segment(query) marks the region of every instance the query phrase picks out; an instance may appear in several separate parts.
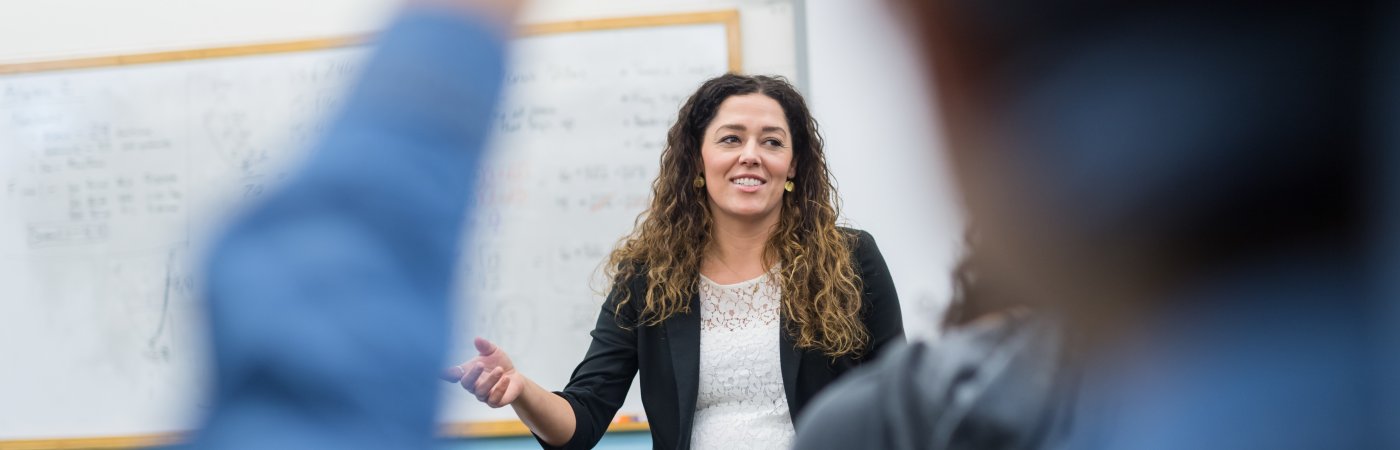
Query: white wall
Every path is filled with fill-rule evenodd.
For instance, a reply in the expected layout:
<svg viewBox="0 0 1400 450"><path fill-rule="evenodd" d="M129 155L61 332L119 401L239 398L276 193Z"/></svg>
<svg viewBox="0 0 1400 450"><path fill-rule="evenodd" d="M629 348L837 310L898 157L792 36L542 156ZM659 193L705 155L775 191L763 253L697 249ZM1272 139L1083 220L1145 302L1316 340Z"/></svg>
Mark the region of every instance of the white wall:
<svg viewBox="0 0 1400 450"><path fill-rule="evenodd" d="M396 2L389 0L302 0L290 1L256 0L233 1L219 0L0 0L0 61L6 62L120 54L338 36L372 31L383 22Z"/></svg>
<svg viewBox="0 0 1400 450"><path fill-rule="evenodd" d="M159 51L362 34L380 29L399 2L393 0L0 0L0 63ZM736 9L740 10L745 70L754 73L773 73L792 76L796 73L791 0L536 0L530 3L521 22L532 23L593 18Z"/></svg>
<svg viewBox="0 0 1400 450"><path fill-rule="evenodd" d="M950 273L961 248L962 219L951 192L951 184L941 156L944 144L924 81L925 73L912 51L910 42L886 3L841 0L806 0L805 5L808 69L808 99L825 135L828 159L844 200L845 213L853 225L873 233L891 270L904 310L906 328L911 336L931 335L951 293Z"/></svg>

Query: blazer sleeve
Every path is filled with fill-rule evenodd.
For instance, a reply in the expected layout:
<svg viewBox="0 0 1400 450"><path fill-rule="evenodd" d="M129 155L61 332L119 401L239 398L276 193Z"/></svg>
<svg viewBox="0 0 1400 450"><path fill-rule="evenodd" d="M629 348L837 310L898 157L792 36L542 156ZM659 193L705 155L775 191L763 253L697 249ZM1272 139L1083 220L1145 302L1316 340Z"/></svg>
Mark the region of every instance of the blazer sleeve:
<svg viewBox="0 0 1400 450"><path fill-rule="evenodd" d="M865 231L859 229L856 233L856 249L855 253L861 272L863 287L864 322L870 335L870 341L867 353L861 358L868 361L875 359L886 345L895 342L904 342L904 332L901 308L895 286L885 261L872 235Z"/></svg>
<svg viewBox="0 0 1400 450"><path fill-rule="evenodd" d="M620 316L616 313L619 289L626 289L625 285L618 285L612 292L600 311L594 330L590 333L592 341L584 358L572 373L570 380L564 389L555 393L568 401L576 419L574 435L561 447L552 446L536 437L542 447L549 449L592 449L603 436L616 413L624 401L638 369L636 328L637 324L635 308L624 306Z"/></svg>

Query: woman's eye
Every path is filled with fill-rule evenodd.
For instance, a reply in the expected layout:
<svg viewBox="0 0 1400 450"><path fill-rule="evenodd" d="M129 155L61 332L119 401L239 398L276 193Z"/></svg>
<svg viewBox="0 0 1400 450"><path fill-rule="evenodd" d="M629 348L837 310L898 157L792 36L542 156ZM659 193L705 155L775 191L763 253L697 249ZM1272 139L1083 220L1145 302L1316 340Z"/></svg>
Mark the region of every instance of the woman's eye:
<svg viewBox="0 0 1400 450"><path fill-rule="evenodd" d="M721 143L730 144L738 143L739 139L735 136L731 135L727 136L721 138L719 142Z"/></svg>
<svg viewBox="0 0 1400 450"><path fill-rule="evenodd" d="M783 147L783 142L775 139L769 139L765 141L765 144L770 146L777 147Z"/></svg>

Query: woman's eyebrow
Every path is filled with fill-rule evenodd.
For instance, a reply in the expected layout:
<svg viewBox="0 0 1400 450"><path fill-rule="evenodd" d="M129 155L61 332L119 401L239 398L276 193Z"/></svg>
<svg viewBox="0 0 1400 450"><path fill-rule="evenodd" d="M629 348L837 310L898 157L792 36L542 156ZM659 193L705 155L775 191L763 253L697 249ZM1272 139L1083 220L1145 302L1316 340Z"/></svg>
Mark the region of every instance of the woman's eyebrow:
<svg viewBox="0 0 1400 450"><path fill-rule="evenodd" d="M725 124L717 128L716 132L727 130L743 133L748 129L746 127L740 124Z"/></svg>
<svg viewBox="0 0 1400 450"><path fill-rule="evenodd" d="M747 127L741 124L727 124L719 126L715 132L719 132L727 130L742 133L747 131ZM789 135L785 128L777 126L766 126L761 128L761 132L766 133L771 133L775 132L780 133L784 136Z"/></svg>

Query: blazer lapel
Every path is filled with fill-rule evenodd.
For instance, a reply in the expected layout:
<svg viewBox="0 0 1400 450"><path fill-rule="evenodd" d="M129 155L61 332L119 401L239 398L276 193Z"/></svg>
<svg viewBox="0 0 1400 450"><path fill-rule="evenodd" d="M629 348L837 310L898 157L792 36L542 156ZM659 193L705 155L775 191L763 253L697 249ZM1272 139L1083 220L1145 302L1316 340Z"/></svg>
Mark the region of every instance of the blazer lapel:
<svg viewBox="0 0 1400 450"><path fill-rule="evenodd" d="M801 350L797 348L787 330L787 319L783 317L780 321L780 344L779 348L781 368L785 392L791 418L795 424L797 417L797 413L802 406L801 401L797 396L796 389L801 357Z"/></svg>
<svg viewBox="0 0 1400 450"><path fill-rule="evenodd" d="M697 294L692 296L689 313L675 315L666 320L666 329L676 382L680 423L680 448L689 448L689 444L697 401L700 351L700 312Z"/></svg>

